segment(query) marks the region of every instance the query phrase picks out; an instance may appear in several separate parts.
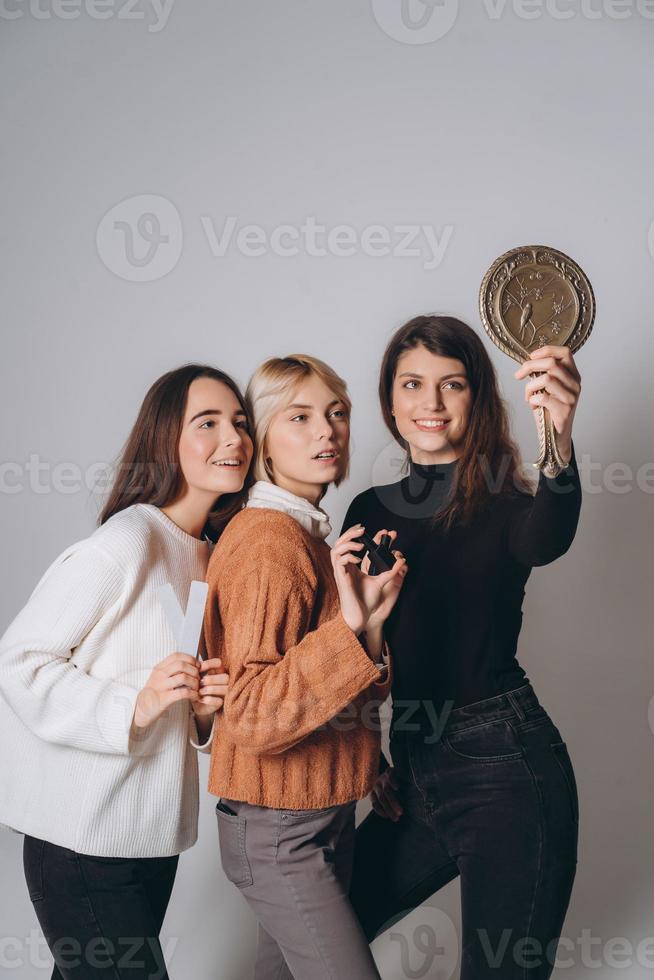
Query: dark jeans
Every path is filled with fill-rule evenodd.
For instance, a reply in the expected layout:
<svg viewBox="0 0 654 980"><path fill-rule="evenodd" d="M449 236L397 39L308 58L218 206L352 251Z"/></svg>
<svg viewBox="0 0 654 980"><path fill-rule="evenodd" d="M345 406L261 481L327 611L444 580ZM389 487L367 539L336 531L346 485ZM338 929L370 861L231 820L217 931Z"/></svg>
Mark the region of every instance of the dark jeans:
<svg viewBox="0 0 654 980"><path fill-rule="evenodd" d="M462 949L461 980L545 980L550 977L576 871L578 828L578 798L573 766L560 733L528 684L513 691L452 711L438 740L398 732L391 735L391 753L404 813L397 823L371 812L357 830L351 898L369 940L460 874L462 910Z"/></svg>
<svg viewBox="0 0 654 980"><path fill-rule="evenodd" d="M179 856L133 859L89 856L25 835L23 852L24 870L30 897L44 935L55 961L51 980L124 980L168 980L159 936L175 878Z"/></svg>

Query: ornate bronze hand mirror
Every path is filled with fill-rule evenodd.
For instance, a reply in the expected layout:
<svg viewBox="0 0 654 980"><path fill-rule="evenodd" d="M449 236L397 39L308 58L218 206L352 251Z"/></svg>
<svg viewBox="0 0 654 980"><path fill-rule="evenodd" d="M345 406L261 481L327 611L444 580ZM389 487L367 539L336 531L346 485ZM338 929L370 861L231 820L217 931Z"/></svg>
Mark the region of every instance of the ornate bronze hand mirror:
<svg viewBox="0 0 654 980"><path fill-rule="evenodd" d="M595 315L595 300L590 282L579 266L564 253L546 246L525 246L512 249L499 257L485 274L480 288L479 301L482 322L492 341L507 354L522 364L534 350L547 345L567 346L574 354L589 338ZM556 444L556 434L549 412L540 405L537 411L539 439L539 459L533 464L551 478L559 474L565 466ZM531 377L538 377L542 372L532 372Z"/></svg>

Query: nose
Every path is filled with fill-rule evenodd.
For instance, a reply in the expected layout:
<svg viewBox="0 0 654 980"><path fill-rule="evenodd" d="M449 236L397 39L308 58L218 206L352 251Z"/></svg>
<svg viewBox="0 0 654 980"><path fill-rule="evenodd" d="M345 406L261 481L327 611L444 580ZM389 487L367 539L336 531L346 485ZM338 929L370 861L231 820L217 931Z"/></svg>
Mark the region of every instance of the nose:
<svg viewBox="0 0 654 980"><path fill-rule="evenodd" d="M444 402L440 386L437 385L428 393L430 396L425 407L427 410L434 411L444 409Z"/></svg>
<svg viewBox="0 0 654 980"><path fill-rule="evenodd" d="M318 440L325 438L329 439L332 435L332 427L330 421L327 419L322 419L317 422L314 432L314 437Z"/></svg>
<svg viewBox="0 0 654 980"><path fill-rule="evenodd" d="M225 446L242 446L244 441L243 438L243 431L230 423L227 423L227 428L225 434Z"/></svg>

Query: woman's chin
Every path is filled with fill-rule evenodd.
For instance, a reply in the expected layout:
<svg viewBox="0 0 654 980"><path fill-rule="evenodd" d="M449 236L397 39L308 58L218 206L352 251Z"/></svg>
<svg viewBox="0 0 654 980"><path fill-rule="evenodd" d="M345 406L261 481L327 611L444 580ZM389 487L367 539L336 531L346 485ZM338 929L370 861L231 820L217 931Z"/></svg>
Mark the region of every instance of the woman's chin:
<svg viewBox="0 0 654 980"><path fill-rule="evenodd" d="M245 481L246 472L220 472L215 476L209 489L216 492L231 493L237 492L242 489Z"/></svg>

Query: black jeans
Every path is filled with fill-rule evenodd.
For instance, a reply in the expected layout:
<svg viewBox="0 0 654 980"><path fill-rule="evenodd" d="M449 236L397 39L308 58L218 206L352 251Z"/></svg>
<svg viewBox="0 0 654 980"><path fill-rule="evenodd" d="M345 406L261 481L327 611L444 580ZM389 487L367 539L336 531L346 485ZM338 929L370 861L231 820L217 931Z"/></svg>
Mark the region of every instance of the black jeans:
<svg viewBox="0 0 654 980"><path fill-rule="evenodd" d="M30 897L44 935L55 961L51 980L124 980L168 980L159 935L175 878L179 856L133 859L90 856L26 835L23 850L24 871Z"/></svg>
<svg viewBox="0 0 654 980"><path fill-rule="evenodd" d="M404 813L396 823L371 812L357 830L351 898L369 940L460 874L462 910L462 947L461 980L545 980L550 977L576 871L578 828L578 796L573 767L562 736L528 684L513 691L451 711L438 740L399 732L391 734L391 753Z"/></svg>

